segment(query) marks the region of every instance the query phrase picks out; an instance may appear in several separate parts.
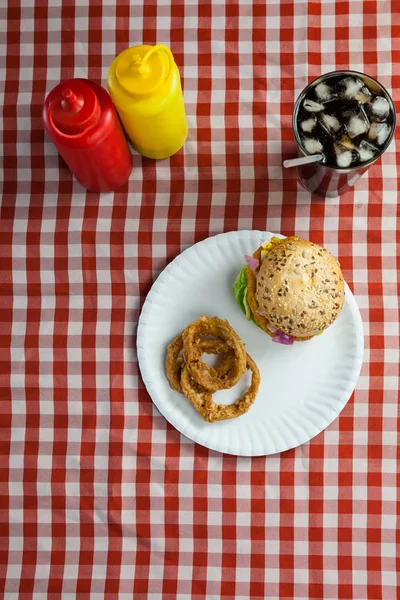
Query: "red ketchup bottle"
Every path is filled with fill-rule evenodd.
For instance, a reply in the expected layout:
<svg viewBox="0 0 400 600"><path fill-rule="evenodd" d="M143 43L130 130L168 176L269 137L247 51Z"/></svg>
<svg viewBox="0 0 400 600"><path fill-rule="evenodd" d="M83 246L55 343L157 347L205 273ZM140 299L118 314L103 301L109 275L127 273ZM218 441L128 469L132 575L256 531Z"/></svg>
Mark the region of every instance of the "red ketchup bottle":
<svg viewBox="0 0 400 600"><path fill-rule="evenodd" d="M88 80L82 79L71 79L56 86L48 95L43 106L43 117L44 127L62 157L78 181L89 190L97 192L106 192L118 190L128 179L132 170L132 156L110 97L102 87Z"/></svg>

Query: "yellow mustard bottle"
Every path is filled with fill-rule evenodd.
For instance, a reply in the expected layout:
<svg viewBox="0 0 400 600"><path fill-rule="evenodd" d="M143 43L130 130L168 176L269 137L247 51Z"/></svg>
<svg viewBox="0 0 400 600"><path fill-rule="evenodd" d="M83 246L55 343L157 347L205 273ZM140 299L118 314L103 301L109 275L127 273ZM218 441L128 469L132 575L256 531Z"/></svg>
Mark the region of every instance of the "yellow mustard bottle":
<svg viewBox="0 0 400 600"><path fill-rule="evenodd" d="M161 44L153 46L145 45L136 46L126 49L115 58L109 69L107 81L109 92L126 131L134 147L140 154L153 159L167 158L180 150L184 144L188 133L188 129L179 71L169 48Z"/></svg>

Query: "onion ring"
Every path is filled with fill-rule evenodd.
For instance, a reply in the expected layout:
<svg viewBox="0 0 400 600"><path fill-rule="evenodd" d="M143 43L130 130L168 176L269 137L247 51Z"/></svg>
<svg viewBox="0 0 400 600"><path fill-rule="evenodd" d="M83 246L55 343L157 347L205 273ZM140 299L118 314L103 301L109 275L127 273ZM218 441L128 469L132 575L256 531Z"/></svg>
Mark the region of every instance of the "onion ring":
<svg viewBox="0 0 400 600"><path fill-rule="evenodd" d="M230 405L216 404L212 398L212 394L201 386L192 378L186 363L182 369L181 384L184 394L204 420L209 423L238 417L247 412L254 402L257 395L260 382L260 374L257 366L250 356L246 354L246 369L252 371L252 378L250 388L236 402ZM230 361L234 362L234 358L231 357Z"/></svg>
<svg viewBox="0 0 400 600"><path fill-rule="evenodd" d="M232 368L235 356L232 350L229 345L225 342L221 340L203 340L198 343L199 348L202 352L202 353L218 355L222 354L218 363L214 368L218 375L218 377L225 377L229 373Z"/></svg>
<svg viewBox="0 0 400 600"><path fill-rule="evenodd" d="M185 361L182 353L183 345L183 338L181 333L169 344L166 357L165 365L167 377L171 388L179 393L183 393L181 385L181 372ZM227 343L221 340L203 340L198 343L199 350L203 353L212 354L220 354L224 353L219 362L216 366L215 370L219 377L226 377L232 368L232 360L234 357L234 353Z"/></svg>
<svg viewBox="0 0 400 600"><path fill-rule="evenodd" d="M244 373L246 369L246 353L244 345L240 338L232 328L227 321L223 321L217 317L211 318L204 315L186 328L182 334L185 359L185 363L190 374L201 387L208 391L212 392L223 389L228 389L232 387L237 383ZM206 337L212 335L221 338L225 341L234 353L235 357L232 367L227 374L220 377L215 369L207 365L201 358L203 352L199 342L201 337Z"/></svg>
<svg viewBox="0 0 400 600"><path fill-rule="evenodd" d="M179 334L169 345L167 351L165 364L166 374L171 388L178 392L183 393L181 385L181 371L183 362L180 354L183 348L183 343L182 334Z"/></svg>

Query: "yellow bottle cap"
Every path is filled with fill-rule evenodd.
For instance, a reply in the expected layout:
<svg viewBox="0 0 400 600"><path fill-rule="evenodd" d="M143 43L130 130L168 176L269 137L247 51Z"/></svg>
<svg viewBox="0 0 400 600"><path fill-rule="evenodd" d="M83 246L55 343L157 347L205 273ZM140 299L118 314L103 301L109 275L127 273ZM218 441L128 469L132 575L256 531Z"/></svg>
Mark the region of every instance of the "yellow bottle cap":
<svg viewBox="0 0 400 600"><path fill-rule="evenodd" d="M121 54L117 60L116 67L116 76L121 86L129 93L133 95L150 95L160 84L164 84L169 78L172 73L174 62L173 56L169 48L163 45L159 44L154 46L148 46L144 45L130 48Z"/></svg>

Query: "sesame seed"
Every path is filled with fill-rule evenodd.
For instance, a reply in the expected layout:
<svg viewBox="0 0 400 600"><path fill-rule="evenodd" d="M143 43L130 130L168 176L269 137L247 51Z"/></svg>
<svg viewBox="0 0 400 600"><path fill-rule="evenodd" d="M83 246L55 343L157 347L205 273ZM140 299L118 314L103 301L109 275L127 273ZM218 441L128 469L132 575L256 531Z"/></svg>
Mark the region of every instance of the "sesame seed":
<svg viewBox="0 0 400 600"><path fill-rule="evenodd" d="M301 269L297 268L293 271L297 274L299 275L303 274L302 273Z"/></svg>

